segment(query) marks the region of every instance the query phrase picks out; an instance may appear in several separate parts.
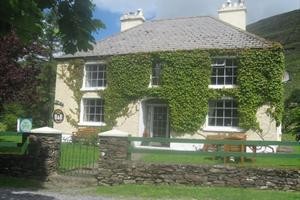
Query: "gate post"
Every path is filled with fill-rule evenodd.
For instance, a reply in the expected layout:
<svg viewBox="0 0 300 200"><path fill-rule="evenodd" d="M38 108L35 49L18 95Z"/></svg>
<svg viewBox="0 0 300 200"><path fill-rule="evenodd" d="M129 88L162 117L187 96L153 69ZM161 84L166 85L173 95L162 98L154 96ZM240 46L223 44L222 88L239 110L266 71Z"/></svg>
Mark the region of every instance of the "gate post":
<svg viewBox="0 0 300 200"><path fill-rule="evenodd" d="M29 139L31 140L28 148L29 152L29 156L33 156L35 161L36 173L43 176L43 175L48 176L52 174L57 172L59 164L60 154L61 141L62 133L61 131L48 127L44 127L42 128L34 129L29 133L25 133L29 135Z"/></svg>
<svg viewBox="0 0 300 200"><path fill-rule="evenodd" d="M104 132L99 134L100 153L99 166L99 172L97 178L99 185L112 185L119 184L123 183L126 176L126 170L129 158L128 153L128 149L130 145L128 138L128 135L130 134L115 130ZM118 173L115 173L117 168Z"/></svg>
<svg viewBox="0 0 300 200"><path fill-rule="evenodd" d="M128 160L128 150L130 143L128 140L128 133L121 132L119 131L114 130L105 132L99 134L100 146L100 160L104 162L104 161L108 160L109 161L117 161Z"/></svg>

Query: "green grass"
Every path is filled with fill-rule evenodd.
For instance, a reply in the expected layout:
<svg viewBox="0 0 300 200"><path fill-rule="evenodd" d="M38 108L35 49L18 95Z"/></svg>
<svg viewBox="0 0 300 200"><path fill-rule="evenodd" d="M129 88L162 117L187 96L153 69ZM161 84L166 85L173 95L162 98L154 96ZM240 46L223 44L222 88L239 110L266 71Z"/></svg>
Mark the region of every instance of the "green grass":
<svg viewBox="0 0 300 200"><path fill-rule="evenodd" d="M22 143L22 135L14 135L16 134L8 135L1 135L0 133L0 155L1 153L10 154L14 154L19 152L20 151L20 147L17 146L18 143Z"/></svg>
<svg viewBox="0 0 300 200"><path fill-rule="evenodd" d="M3 176L0 175L0 187L3 188L40 188L42 187L42 183L40 181L24 178L19 178Z"/></svg>
<svg viewBox="0 0 300 200"><path fill-rule="evenodd" d="M76 143L62 143L61 148L60 164L59 166L60 170L69 170L84 167L90 167L94 165L99 158L99 148L96 146L87 145Z"/></svg>
<svg viewBox="0 0 300 200"><path fill-rule="evenodd" d="M10 136L6 135L0 135L0 143L3 142L8 142L21 143L22 141L22 136L18 136L14 135Z"/></svg>
<svg viewBox="0 0 300 200"><path fill-rule="evenodd" d="M219 158L215 159L211 156L191 154L183 154L185 155L179 154L148 153L146 154L141 154L138 156L132 156L137 158L141 161L146 163L165 164L193 164L197 165L202 164L209 165L224 164L223 158ZM236 166L251 167L274 168L281 168L300 169L300 146L293 146L294 152L292 153L299 153L299 158L287 158L265 157L257 157L255 161L253 161L250 159L246 159L243 165L239 162L233 163L228 163L229 165ZM293 135L288 134L284 134L282 140L287 141L295 141Z"/></svg>
<svg viewBox="0 0 300 200"><path fill-rule="evenodd" d="M212 157L196 155L184 155L164 154L145 154L141 159L142 161L147 163L166 164L202 164L209 165L224 164L224 162L222 158L212 159ZM239 162L233 163L228 163L228 165L234 166L253 167L276 168L284 168L299 169L300 167L300 157L299 159L291 158L256 158L256 161L253 161L247 158L243 165Z"/></svg>
<svg viewBox="0 0 300 200"><path fill-rule="evenodd" d="M278 191L260 190L250 189L230 188L206 187L184 186L179 186L177 185L173 186L161 185L157 186L149 185L119 185L121 186L105 187L98 187L95 192L100 195L110 196L115 197L125 197L129 199L139 199L143 198L148 199L188 199L211 200L256 200L260 199L265 200L296 200L300 199L300 192L286 192Z"/></svg>

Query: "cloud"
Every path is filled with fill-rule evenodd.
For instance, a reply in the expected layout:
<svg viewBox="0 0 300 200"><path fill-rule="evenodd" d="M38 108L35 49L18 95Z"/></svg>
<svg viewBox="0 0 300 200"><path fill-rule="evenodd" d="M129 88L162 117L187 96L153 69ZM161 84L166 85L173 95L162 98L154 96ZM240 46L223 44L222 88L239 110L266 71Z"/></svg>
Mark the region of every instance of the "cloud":
<svg viewBox="0 0 300 200"><path fill-rule="evenodd" d="M186 16L202 16L204 15L217 16L217 9L227 0L94 0L94 2L99 8L107 10L111 12L122 14L130 11L134 11L139 8L143 8L146 18L151 18L155 17L157 19L166 18L170 18ZM254 0L246 0L246 4L248 9L248 23L251 23L260 19L281 13L293 10L300 8L300 0L264 0L260 1Z"/></svg>
<svg viewBox="0 0 300 200"><path fill-rule="evenodd" d="M108 10L111 12L117 13L121 14L133 11L137 11L135 10L142 8L146 16L152 15L156 13L157 8L156 4L160 1L158 0L111 0L94 0L93 2L95 3L98 8Z"/></svg>

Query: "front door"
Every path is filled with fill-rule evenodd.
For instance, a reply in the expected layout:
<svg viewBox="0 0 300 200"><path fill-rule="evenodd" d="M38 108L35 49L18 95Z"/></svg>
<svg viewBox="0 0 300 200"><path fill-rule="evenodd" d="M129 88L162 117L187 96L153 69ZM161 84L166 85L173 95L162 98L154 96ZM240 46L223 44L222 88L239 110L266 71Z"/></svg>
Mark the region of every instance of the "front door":
<svg viewBox="0 0 300 200"><path fill-rule="evenodd" d="M166 106L164 105L155 105L157 106L153 106L153 112L152 131L152 137L159 137L164 138L169 137L168 128L168 111Z"/></svg>
<svg viewBox="0 0 300 200"><path fill-rule="evenodd" d="M149 132L151 137L155 137L168 138L169 136L169 128L168 113L168 109L166 105L164 104L148 104L147 107L147 126L146 124L147 129Z"/></svg>

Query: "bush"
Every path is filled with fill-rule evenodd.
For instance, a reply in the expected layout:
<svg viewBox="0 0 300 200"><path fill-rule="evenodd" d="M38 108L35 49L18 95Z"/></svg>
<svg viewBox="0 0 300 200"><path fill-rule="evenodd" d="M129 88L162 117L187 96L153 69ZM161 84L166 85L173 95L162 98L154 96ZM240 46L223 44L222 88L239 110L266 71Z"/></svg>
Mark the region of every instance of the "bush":
<svg viewBox="0 0 300 200"><path fill-rule="evenodd" d="M16 103L12 103L8 104L4 104L2 113L0 115L0 119L2 126L3 129L11 131L16 131L17 123L17 119L25 116L25 111L24 107L20 104ZM0 131L1 129L1 124L0 126Z"/></svg>
<svg viewBox="0 0 300 200"><path fill-rule="evenodd" d="M6 124L5 124L1 122L0 123L0 132L8 130L7 129L7 128Z"/></svg>

